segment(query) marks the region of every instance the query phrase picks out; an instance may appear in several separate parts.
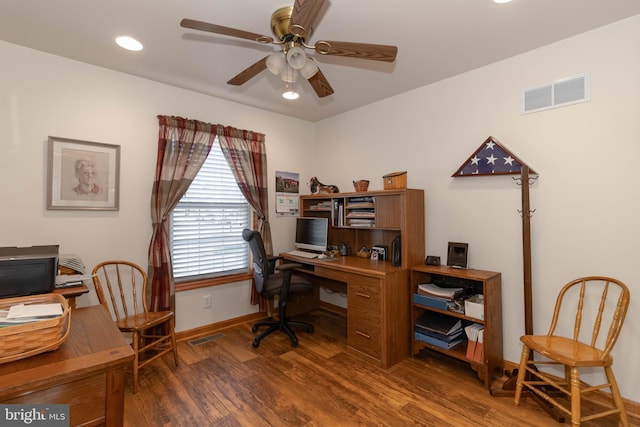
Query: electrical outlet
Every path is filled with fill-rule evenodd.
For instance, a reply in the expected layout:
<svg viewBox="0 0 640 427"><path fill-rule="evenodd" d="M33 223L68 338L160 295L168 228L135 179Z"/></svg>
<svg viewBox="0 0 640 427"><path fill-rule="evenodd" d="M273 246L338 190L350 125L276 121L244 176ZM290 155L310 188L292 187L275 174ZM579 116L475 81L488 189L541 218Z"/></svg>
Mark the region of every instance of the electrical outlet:
<svg viewBox="0 0 640 427"><path fill-rule="evenodd" d="M204 295L203 298L203 303L202 307L205 308L211 308L211 295Z"/></svg>

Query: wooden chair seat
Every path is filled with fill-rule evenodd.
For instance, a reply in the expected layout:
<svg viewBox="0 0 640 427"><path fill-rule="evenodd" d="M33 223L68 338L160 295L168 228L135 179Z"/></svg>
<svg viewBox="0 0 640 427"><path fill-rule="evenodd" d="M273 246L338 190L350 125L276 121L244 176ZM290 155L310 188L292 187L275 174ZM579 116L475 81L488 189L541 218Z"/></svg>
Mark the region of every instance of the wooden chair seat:
<svg viewBox="0 0 640 427"><path fill-rule="evenodd" d="M521 341L531 349L544 356L554 360L561 364L572 367L599 366L610 366L613 360L610 355L605 355L603 351L586 344L568 338L555 336L550 337L545 335L543 336L525 336L521 337Z"/></svg>
<svg viewBox="0 0 640 427"><path fill-rule="evenodd" d="M133 393L137 393L139 370L156 359L169 352L173 352L175 365L178 366L178 356L174 328L174 313L170 311L152 312L148 310L146 288L147 290L147 274L140 266L127 261L117 260L103 262L94 267L92 274L96 293L100 302L115 318L115 323L121 332L131 334L131 344L135 356L132 364L133 382Z"/></svg>
<svg viewBox="0 0 640 427"><path fill-rule="evenodd" d="M116 326L123 332L127 332L142 331L162 324L170 320L174 314L170 311L162 311L160 312L153 312L143 313L125 318L116 321Z"/></svg>

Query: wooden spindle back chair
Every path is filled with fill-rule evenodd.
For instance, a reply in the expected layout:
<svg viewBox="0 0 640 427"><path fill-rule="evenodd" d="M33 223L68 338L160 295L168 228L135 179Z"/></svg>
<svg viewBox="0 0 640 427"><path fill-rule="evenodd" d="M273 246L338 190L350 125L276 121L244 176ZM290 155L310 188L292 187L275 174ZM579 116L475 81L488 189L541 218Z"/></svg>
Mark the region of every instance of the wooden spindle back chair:
<svg viewBox="0 0 640 427"><path fill-rule="evenodd" d="M630 294L626 285L619 280L602 276L588 276L571 281L562 288L557 298L554 313L548 333L544 335L525 335L521 337L523 345L514 401L518 406L524 389L534 393L557 408L562 412L570 416L572 426L579 426L582 422L617 414L623 426L629 425L622 399L612 368L613 359L610 353L619 337L629 304ZM612 399L612 408L584 417L581 412L581 398L583 394L609 388ZM607 382L594 386L580 382L579 368L590 368L603 367ZM538 366L562 365L564 378L560 378L538 370ZM567 321L566 313L574 309L572 331L563 334L556 331ZM535 353L544 356L544 360L534 360Z"/></svg>
<svg viewBox="0 0 640 427"><path fill-rule="evenodd" d="M137 393L139 370L159 357L169 352L173 352L175 364L178 365L178 358L174 327L174 311L149 312L146 295L147 281L147 273L139 266L129 261L115 260L103 262L95 266L92 272L96 293L100 302L115 318L115 322L120 331L131 335L131 344L135 354L132 368L133 378L133 392Z"/></svg>

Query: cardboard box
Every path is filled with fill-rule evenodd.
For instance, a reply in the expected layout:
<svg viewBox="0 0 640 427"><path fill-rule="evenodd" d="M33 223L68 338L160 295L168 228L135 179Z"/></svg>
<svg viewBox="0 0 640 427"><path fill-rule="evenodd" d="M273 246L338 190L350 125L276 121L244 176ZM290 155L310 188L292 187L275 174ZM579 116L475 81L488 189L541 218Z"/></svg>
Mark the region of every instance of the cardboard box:
<svg viewBox="0 0 640 427"><path fill-rule="evenodd" d="M484 320L484 297L481 293L465 299L465 314L466 316L482 320Z"/></svg>
<svg viewBox="0 0 640 427"><path fill-rule="evenodd" d="M402 171L400 172L394 172L384 175L383 178L384 190L397 189L405 189L407 186L407 171Z"/></svg>

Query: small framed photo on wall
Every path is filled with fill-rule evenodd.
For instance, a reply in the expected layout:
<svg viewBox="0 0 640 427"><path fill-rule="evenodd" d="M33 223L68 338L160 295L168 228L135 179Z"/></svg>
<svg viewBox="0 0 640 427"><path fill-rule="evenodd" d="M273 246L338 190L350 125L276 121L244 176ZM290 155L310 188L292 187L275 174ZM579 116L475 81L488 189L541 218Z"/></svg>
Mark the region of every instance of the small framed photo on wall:
<svg viewBox="0 0 640 427"><path fill-rule="evenodd" d="M54 137L49 136L48 142L47 210L119 210L119 180L120 146L107 144Z"/></svg>

